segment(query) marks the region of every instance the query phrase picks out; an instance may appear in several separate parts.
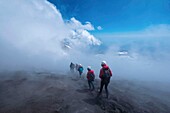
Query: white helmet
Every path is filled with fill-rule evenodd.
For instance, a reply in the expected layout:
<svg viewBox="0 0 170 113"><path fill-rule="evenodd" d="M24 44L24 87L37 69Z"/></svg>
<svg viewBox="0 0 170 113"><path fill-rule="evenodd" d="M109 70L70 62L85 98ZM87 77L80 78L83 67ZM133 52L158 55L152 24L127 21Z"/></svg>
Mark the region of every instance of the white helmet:
<svg viewBox="0 0 170 113"><path fill-rule="evenodd" d="M79 66L82 66L82 64L79 64Z"/></svg>
<svg viewBox="0 0 170 113"><path fill-rule="evenodd" d="M102 65L106 65L106 61L102 61L101 64Z"/></svg>
<svg viewBox="0 0 170 113"><path fill-rule="evenodd" d="M88 66L87 69L90 70L91 70L91 66Z"/></svg>

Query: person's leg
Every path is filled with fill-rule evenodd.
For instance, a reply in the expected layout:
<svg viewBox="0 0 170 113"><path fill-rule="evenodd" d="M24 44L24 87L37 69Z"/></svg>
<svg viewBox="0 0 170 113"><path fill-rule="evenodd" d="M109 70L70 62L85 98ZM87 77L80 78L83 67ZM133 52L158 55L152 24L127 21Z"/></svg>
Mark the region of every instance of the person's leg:
<svg viewBox="0 0 170 113"><path fill-rule="evenodd" d="M103 88L104 84L103 80L102 82L101 80L100 88L100 92L98 93L102 93Z"/></svg>
<svg viewBox="0 0 170 113"><path fill-rule="evenodd" d="M109 95L108 88L108 83L105 83L105 89L106 93L106 97L107 99Z"/></svg>
<svg viewBox="0 0 170 113"><path fill-rule="evenodd" d="M101 94L103 89L104 83L105 82L101 81L100 86L100 90L97 96L98 98Z"/></svg>
<svg viewBox="0 0 170 113"><path fill-rule="evenodd" d="M93 81L91 81L92 89L92 90L96 89L94 87Z"/></svg>
<svg viewBox="0 0 170 113"><path fill-rule="evenodd" d="M79 75L81 79L81 72L79 70Z"/></svg>
<svg viewBox="0 0 170 113"><path fill-rule="evenodd" d="M89 79L88 81L89 89L91 89L91 85Z"/></svg>

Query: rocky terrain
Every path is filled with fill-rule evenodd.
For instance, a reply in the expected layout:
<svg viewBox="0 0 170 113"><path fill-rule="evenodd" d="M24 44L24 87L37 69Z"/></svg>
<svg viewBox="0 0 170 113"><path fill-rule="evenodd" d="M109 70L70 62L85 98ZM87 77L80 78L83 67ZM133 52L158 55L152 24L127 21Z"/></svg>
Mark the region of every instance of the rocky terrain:
<svg viewBox="0 0 170 113"><path fill-rule="evenodd" d="M142 85L142 83L129 81L130 80L117 79L113 79L109 85L109 89L110 93L109 99L105 99L105 94L104 90L102 96L97 97L97 93L99 89L100 82L97 78L95 81L95 91L89 91L87 82L85 77L79 78L76 73L72 74L60 74L49 72L33 72L18 71L14 72L0 72L0 113L170 113L170 91L166 90L162 90L158 88L153 88L148 85Z"/></svg>

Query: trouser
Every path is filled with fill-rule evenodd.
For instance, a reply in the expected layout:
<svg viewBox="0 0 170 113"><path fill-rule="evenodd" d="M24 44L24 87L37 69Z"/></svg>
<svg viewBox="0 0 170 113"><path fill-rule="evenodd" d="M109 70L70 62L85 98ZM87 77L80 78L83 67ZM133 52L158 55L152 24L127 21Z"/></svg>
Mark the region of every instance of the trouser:
<svg viewBox="0 0 170 113"><path fill-rule="evenodd" d="M82 72L79 71L79 74L81 78Z"/></svg>
<svg viewBox="0 0 170 113"><path fill-rule="evenodd" d="M93 81L89 80L88 81L89 89L92 90L94 90L94 86Z"/></svg>
<svg viewBox="0 0 170 113"><path fill-rule="evenodd" d="M100 90L99 94L101 94L103 89L103 86L105 86L106 96L108 99L109 92L108 91L108 87L107 89L109 82L103 81L102 79L100 86Z"/></svg>

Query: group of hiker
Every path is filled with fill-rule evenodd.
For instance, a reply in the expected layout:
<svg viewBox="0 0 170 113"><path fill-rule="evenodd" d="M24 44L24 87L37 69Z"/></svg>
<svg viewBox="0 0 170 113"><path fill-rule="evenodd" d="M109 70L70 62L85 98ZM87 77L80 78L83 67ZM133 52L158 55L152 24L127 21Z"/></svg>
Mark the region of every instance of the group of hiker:
<svg viewBox="0 0 170 113"><path fill-rule="evenodd" d="M101 79L100 86L100 90L98 94L98 96L100 96L102 92L104 86L105 86L106 96L107 99L109 95L108 88L108 84L110 83L110 79L112 75L112 72L106 62L107 61L103 61L102 60L101 65L102 69L101 67L99 77ZM93 83L95 79L95 75L94 70L92 70L91 66L88 66L87 69L87 75L86 75L89 87L89 90L92 91L95 89L94 84L95 83ZM80 63L79 66L77 63L76 65L71 62L70 67L70 69L73 73L74 69L75 69L79 72L80 78L83 72L83 67Z"/></svg>
<svg viewBox="0 0 170 113"><path fill-rule="evenodd" d="M84 69L83 66L80 64L75 64L71 62L70 67L70 71L73 72L74 72L74 70L78 71L80 76L81 79L81 77Z"/></svg>

